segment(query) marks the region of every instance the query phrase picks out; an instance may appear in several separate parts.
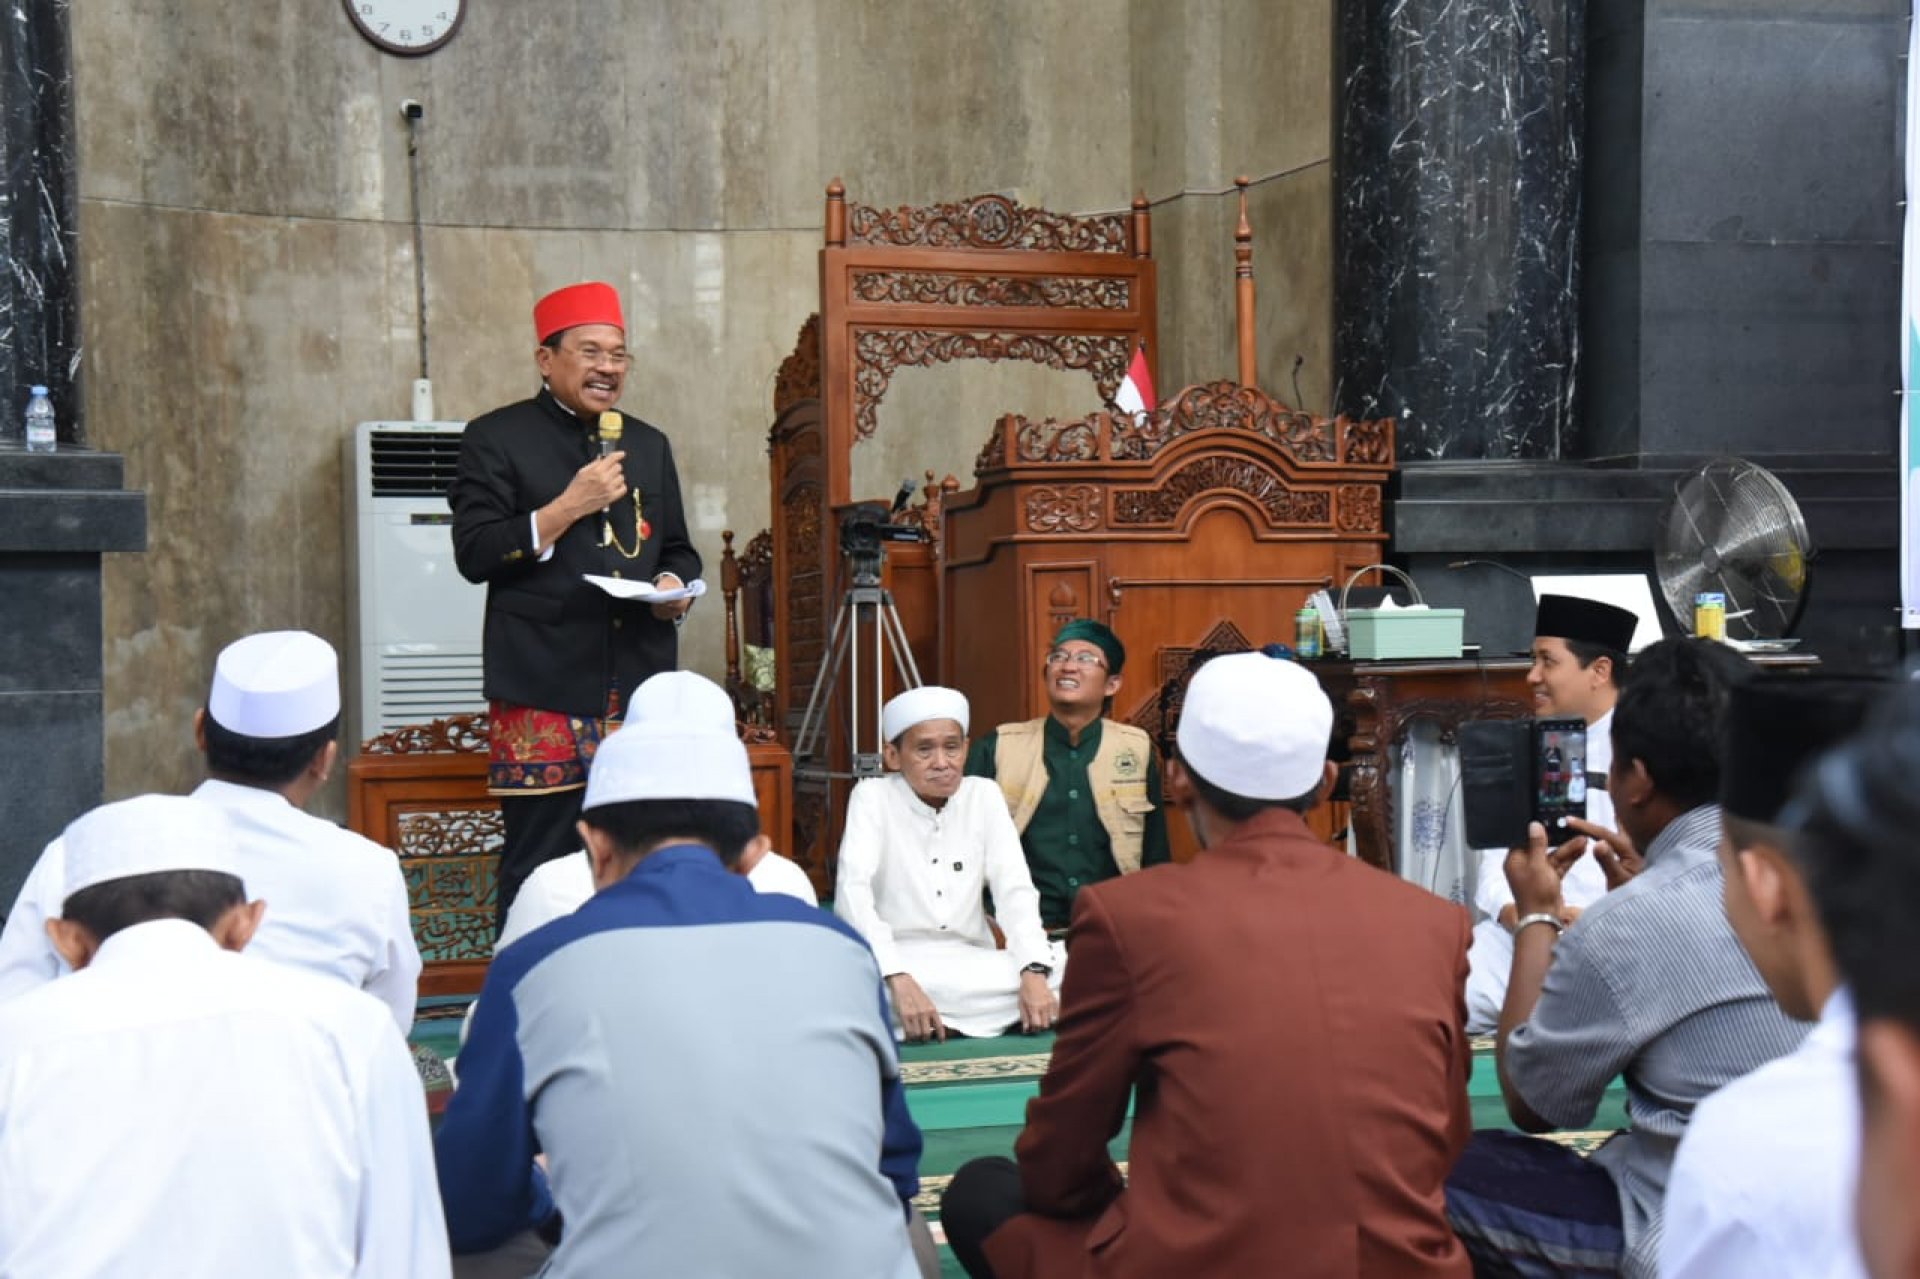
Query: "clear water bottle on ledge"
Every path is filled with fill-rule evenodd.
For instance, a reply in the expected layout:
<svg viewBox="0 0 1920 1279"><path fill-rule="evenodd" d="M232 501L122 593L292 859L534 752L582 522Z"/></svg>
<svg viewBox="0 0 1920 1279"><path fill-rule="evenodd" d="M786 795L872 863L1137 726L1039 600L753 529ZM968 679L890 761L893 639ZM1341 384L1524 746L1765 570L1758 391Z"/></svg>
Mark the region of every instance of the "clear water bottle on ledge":
<svg viewBox="0 0 1920 1279"><path fill-rule="evenodd" d="M25 433L27 450L35 452L54 452L56 447L55 415L46 386L35 385L30 388L30 399L25 412Z"/></svg>

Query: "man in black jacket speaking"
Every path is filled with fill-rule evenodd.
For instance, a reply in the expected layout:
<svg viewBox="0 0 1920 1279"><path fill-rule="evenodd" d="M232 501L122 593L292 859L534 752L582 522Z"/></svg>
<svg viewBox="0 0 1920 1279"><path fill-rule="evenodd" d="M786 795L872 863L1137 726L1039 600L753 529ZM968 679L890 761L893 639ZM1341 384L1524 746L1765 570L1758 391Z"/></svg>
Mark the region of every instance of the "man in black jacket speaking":
<svg viewBox="0 0 1920 1279"><path fill-rule="evenodd" d="M552 292L534 304L540 393L472 420L464 433L457 475L449 491L456 562L463 577L488 586L483 643L484 691L489 700L489 792L500 797L506 835L499 866L496 927L525 877L539 864L572 851L588 763L604 734L616 726L626 697L648 676L677 666L677 626L690 601L649 603L617 599L585 579L588 574L676 588L696 580L702 564L689 538L670 443L658 428L615 411L630 363L618 293L608 284L588 281Z"/></svg>

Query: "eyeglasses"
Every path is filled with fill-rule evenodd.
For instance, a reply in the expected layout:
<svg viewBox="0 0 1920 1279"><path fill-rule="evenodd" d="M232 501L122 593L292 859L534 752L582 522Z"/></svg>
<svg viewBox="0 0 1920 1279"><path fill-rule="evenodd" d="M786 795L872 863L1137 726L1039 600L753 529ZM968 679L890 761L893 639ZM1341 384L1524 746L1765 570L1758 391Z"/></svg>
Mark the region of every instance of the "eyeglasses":
<svg viewBox="0 0 1920 1279"><path fill-rule="evenodd" d="M1104 666L1104 660L1099 653L1085 650L1071 651L1057 649L1048 653L1045 659L1046 665L1053 666L1070 663L1084 667L1095 667Z"/></svg>
<svg viewBox="0 0 1920 1279"><path fill-rule="evenodd" d="M629 352L623 348L610 351L590 344L576 348L561 348L591 366L610 364L618 368L625 369L631 365L632 358Z"/></svg>

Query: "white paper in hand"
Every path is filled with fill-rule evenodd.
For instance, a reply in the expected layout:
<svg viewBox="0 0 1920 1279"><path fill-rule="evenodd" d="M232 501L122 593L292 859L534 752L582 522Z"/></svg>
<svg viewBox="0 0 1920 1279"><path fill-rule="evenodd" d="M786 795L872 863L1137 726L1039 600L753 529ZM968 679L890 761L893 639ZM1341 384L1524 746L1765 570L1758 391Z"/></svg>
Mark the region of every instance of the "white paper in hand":
<svg viewBox="0 0 1920 1279"><path fill-rule="evenodd" d="M662 588L645 581L590 574L584 574L584 579L614 598L652 603L660 603L697 598L705 594L707 587L703 579L696 579L679 588Z"/></svg>

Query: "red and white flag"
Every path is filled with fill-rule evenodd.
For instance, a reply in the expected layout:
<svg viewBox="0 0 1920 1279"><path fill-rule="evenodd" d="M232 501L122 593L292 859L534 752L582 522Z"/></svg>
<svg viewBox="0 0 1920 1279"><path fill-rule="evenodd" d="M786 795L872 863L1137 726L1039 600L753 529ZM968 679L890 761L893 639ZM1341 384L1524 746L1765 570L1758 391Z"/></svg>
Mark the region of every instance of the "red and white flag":
<svg viewBox="0 0 1920 1279"><path fill-rule="evenodd" d="M1115 406L1136 418L1157 408L1155 392L1143 345L1137 344L1128 371L1115 396Z"/></svg>

